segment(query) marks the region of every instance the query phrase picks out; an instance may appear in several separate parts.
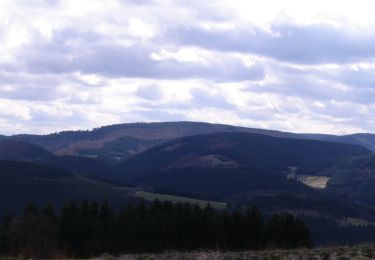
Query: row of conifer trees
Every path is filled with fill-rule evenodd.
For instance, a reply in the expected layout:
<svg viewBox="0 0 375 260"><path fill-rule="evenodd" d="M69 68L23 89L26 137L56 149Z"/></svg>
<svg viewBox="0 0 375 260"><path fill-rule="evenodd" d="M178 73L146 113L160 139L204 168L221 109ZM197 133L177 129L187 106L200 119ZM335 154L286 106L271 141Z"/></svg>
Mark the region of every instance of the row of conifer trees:
<svg viewBox="0 0 375 260"><path fill-rule="evenodd" d="M215 210L209 205L203 208L196 205L155 201L150 205L141 204L133 205L129 204L120 211L114 211L107 202L101 203L85 201L79 204L72 202L64 205L58 215L51 206L41 209L32 205L26 208L22 216L15 217L7 216L2 219L0 227L0 255L22 255L28 257L48 257L57 255L87 257L104 253L117 254L133 252L139 253L148 252L158 252L168 250L240 250L272 248L286 248L309 247L311 243L309 230L302 221L287 213L274 215L267 222L256 207L252 207L240 212L229 213Z"/></svg>

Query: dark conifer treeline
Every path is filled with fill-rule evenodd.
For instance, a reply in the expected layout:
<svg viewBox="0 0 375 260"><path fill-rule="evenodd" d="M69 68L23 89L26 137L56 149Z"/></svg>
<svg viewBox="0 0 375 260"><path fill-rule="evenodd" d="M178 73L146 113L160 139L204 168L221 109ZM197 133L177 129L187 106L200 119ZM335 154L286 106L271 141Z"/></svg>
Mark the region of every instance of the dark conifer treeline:
<svg viewBox="0 0 375 260"><path fill-rule="evenodd" d="M215 211L210 205L201 209L198 205L163 203L156 201L148 207L143 204L129 205L117 213L113 211L108 203L100 204L85 201L79 205L73 202L66 204L58 215L50 206L41 210L31 205L26 208L22 216L15 218L8 216L3 218L0 227L0 254L21 254L31 257L46 256L59 254L77 256L91 256L106 252L113 254L128 252L155 252L167 250L215 249L226 250L262 249L267 247L284 248L309 247L311 243L308 229L304 223L289 214L274 215L267 223L260 212L254 207L243 212L233 213Z"/></svg>

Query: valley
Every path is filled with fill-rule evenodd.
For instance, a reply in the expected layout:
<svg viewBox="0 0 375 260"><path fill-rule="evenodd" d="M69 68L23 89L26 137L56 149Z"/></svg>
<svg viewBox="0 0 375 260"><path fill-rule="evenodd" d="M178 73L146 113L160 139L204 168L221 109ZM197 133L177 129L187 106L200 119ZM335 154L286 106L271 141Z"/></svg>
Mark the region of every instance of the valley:
<svg viewBox="0 0 375 260"><path fill-rule="evenodd" d="M334 242L340 243L352 239L352 235L334 240L334 236L322 237L319 230L331 224L334 234L345 228L351 233L362 232L361 228L375 222L375 194L372 188L375 183L375 158L371 149L372 135L347 136L307 135L223 125L188 122L168 122L117 125L98 128L91 131L73 131L44 135L20 135L3 137L0 141L1 215L10 212L20 212L30 201L42 206L49 204L58 207L67 201L76 200L110 201L115 209L127 204L140 202L151 203L155 200L197 204L203 207L208 203L218 210L235 211L250 205L256 205L267 215L279 212L291 212L305 219L312 229L314 241L318 244ZM363 239L373 241L369 233Z"/></svg>

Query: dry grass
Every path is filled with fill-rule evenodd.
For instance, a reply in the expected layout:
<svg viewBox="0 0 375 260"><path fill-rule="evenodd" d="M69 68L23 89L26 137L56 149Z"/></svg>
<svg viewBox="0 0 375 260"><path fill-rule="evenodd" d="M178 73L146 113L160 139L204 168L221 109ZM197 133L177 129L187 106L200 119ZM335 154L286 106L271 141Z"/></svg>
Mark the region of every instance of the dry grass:
<svg viewBox="0 0 375 260"><path fill-rule="evenodd" d="M127 254L116 257L106 254L94 259L119 260L117 259L134 260L162 260L166 259L179 260L188 260L192 259L197 260L242 260L249 259L286 260L300 260L318 260L322 259L333 260L339 260L352 259L356 260L375 259L375 245L362 245L364 246L350 247L341 247L323 248L309 249L287 250L277 250L255 251L233 252L202 251L190 252L167 252L160 254Z"/></svg>
<svg viewBox="0 0 375 260"><path fill-rule="evenodd" d="M177 260L243 260L247 259L254 260L305 260L347 260L351 259L356 260L360 260L375 259L375 245L361 245L363 246L349 247L336 247L307 249L285 250L246 251L238 252L199 251L187 252L166 252L158 254L126 254L119 256L113 256L109 254L102 254L101 256L91 259L94 260L145 260L164 260L166 259ZM0 257L0 259L7 259L11 260L18 259L27 259L22 254L15 257ZM73 259L57 254L53 259ZM48 260L53 258L44 258Z"/></svg>

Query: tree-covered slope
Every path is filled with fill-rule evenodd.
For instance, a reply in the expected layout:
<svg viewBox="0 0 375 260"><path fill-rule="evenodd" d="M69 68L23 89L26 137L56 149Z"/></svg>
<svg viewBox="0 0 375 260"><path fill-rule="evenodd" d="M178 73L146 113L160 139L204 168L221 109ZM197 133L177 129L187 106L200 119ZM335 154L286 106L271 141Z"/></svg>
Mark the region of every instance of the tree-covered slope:
<svg viewBox="0 0 375 260"><path fill-rule="evenodd" d="M375 205L375 154L370 155L351 159L325 170L323 174L333 176L328 183L327 189L335 192L345 194L349 197L360 202L369 204L373 206Z"/></svg>
<svg viewBox="0 0 375 260"><path fill-rule="evenodd" d="M132 158L118 166L119 173L116 178L123 181L152 187L172 189L182 191L210 194L221 197L229 196L238 193L251 191L255 189L301 189L298 183L288 180L287 175L291 167L297 168L299 173L314 173L354 156L365 155L371 153L366 149L359 146L308 140L277 138L263 135L242 133L217 133L187 137L171 141L148 150Z"/></svg>
<svg viewBox="0 0 375 260"><path fill-rule="evenodd" d="M128 202L136 199L128 195L129 190L98 181L77 176L70 172L62 169L28 162L12 161L0 161L0 215L10 212L17 212L25 207L27 204L32 203L42 206L48 204L59 206L63 203L72 200L78 201L86 199L99 201L108 200L112 202L116 205L123 205Z"/></svg>
<svg viewBox="0 0 375 260"><path fill-rule="evenodd" d="M363 133L357 133L359 134L343 135L344 136L331 135L317 134L303 135L307 138L318 140L336 142L361 145L374 152L375 152L375 134Z"/></svg>
<svg viewBox="0 0 375 260"><path fill-rule="evenodd" d="M30 161L35 160L46 159L52 157L52 154L44 149L36 145L21 141L17 141L8 139L0 140L0 160L23 160Z"/></svg>
<svg viewBox="0 0 375 260"><path fill-rule="evenodd" d="M12 138L26 141L37 144L54 153L60 155L76 155L96 157L112 158L115 162L123 158L127 158L132 155L143 151L163 142L177 138L195 135L222 132L245 132L265 134L273 136L288 137L298 137L298 135L279 131L266 130L233 126L220 124L213 124L197 122L163 122L159 123L142 123L122 124L105 126L88 131L67 131L45 135L20 135L12 136Z"/></svg>
<svg viewBox="0 0 375 260"><path fill-rule="evenodd" d="M92 158L87 158L75 156L57 156L36 145L22 141L18 141L10 139L0 140L0 160L26 161L33 162L40 164L52 166L57 168L61 168L83 176L95 176L105 178L113 172L113 168L104 161Z"/></svg>
<svg viewBox="0 0 375 260"><path fill-rule="evenodd" d="M224 132L237 132L261 134L276 137L303 139L308 139L355 144L361 145L375 152L375 135L371 134L359 134L339 136L322 134L300 134L278 131L262 129L241 127L221 124L213 124L197 122L161 122L159 123L140 123L122 124L99 127L92 130L80 131L66 131L58 133L43 135L17 135L10 137L14 139L26 141L39 145L45 149L58 155L69 155L80 156L110 160L115 163L144 151L154 146L173 139L196 135Z"/></svg>

